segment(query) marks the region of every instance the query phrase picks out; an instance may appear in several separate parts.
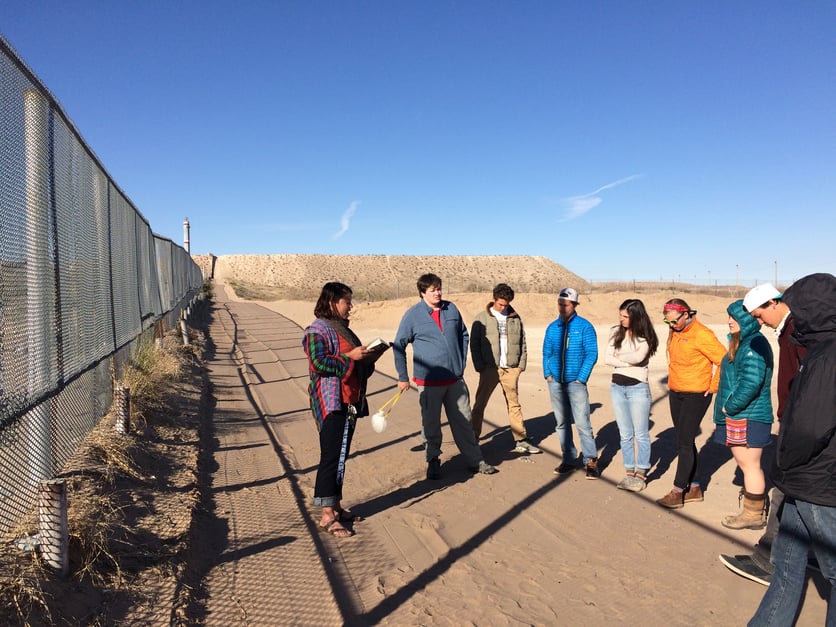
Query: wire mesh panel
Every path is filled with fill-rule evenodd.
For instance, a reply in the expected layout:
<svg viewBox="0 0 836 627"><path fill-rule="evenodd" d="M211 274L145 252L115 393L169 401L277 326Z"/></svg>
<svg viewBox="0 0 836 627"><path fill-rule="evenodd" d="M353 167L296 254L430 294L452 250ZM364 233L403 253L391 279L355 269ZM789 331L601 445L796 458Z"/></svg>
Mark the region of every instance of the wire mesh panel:
<svg viewBox="0 0 836 627"><path fill-rule="evenodd" d="M141 326L137 264L136 212L118 190L111 186L110 198L112 286L114 309L114 322L116 345L121 346L141 332Z"/></svg>
<svg viewBox="0 0 836 627"><path fill-rule="evenodd" d="M35 501L35 489L39 481L50 476L52 462L49 437L50 403L48 401L36 406L0 432L0 529L4 531L27 513Z"/></svg>
<svg viewBox="0 0 836 627"><path fill-rule="evenodd" d="M155 237L155 244L159 290L163 310L168 311L174 306L175 302L172 280L172 251L173 245L171 240Z"/></svg>
<svg viewBox="0 0 836 627"><path fill-rule="evenodd" d="M76 373L113 351L113 339L110 302L110 267L101 262L100 254L107 249L107 209L106 180L86 151L65 125L60 120L55 123L54 167L58 269L61 309L60 325L62 344L62 363L66 373Z"/></svg>
<svg viewBox="0 0 836 627"><path fill-rule="evenodd" d="M137 246L137 271L140 313L143 329L147 329L162 312L160 297L156 264L156 253L153 235L147 223L137 218L136 224Z"/></svg>
<svg viewBox="0 0 836 627"><path fill-rule="evenodd" d="M202 286L199 268L183 249L154 235L149 225L107 173L52 95L0 36L0 534L6 530L35 503L37 483L57 472L108 408L112 399L111 367L119 369L129 360L133 343L160 318L176 318L182 305L189 302Z"/></svg>
<svg viewBox="0 0 836 627"><path fill-rule="evenodd" d="M50 425L51 429L50 438L52 445L52 464L50 475L59 471L75 451L88 433L98 422L99 417L105 413L109 405L101 406L98 386L105 385L112 387L109 379L102 381L98 368L86 371L67 385L51 401L50 409L51 417Z"/></svg>

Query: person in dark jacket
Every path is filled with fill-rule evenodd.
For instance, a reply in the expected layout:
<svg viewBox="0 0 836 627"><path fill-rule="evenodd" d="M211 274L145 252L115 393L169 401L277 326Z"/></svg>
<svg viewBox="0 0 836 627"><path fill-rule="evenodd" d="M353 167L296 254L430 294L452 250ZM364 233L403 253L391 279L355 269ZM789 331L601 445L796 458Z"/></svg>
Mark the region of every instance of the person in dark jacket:
<svg viewBox="0 0 836 627"><path fill-rule="evenodd" d="M773 369L773 357L772 350L756 319L747 313L741 300L736 300L728 306L729 322L729 350L721 362L719 386L714 405L715 441L730 448L735 461L743 474L743 487L741 491L742 509L738 514L725 517L722 521L723 526L733 529L762 529L766 524L767 499L765 477L761 464L762 450L771 443L771 427L773 420L770 386Z"/></svg>
<svg viewBox="0 0 836 627"><path fill-rule="evenodd" d="M794 338L808 350L793 381L786 407L781 420L771 478L785 496L780 515L780 528L771 553L776 567L769 586L749 626L793 625L805 583L808 550L812 550L824 578L830 585L826 625L836 625L836 471L836 331L836 278L831 274L819 273L804 277L787 289L783 296L793 313L795 321Z"/></svg>

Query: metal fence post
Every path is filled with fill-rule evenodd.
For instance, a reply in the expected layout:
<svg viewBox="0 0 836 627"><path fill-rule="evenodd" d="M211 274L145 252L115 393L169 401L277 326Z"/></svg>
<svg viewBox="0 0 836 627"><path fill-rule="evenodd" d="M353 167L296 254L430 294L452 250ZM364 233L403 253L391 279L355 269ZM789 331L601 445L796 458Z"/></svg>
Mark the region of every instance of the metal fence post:
<svg viewBox="0 0 836 627"><path fill-rule="evenodd" d="M115 428L118 434L128 434L130 430L130 388L126 386L116 386L114 393L115 412L116 414Z"/></svg>
<svg viewBox="0 0 836 627"><path fill-rule="evenodd" d="M66 481L59 479L41 481L38 485L38 496L40 548L41 555L48 567L62 578L68 574L69 566L68 547L67 494Z"/></svg>
<svg viewBox="0 0 836 627"><path fill-rule="evenodd" d="M181 317L180 324L184 347L189 345L189 338L187 325L185 319Z"/></svg>

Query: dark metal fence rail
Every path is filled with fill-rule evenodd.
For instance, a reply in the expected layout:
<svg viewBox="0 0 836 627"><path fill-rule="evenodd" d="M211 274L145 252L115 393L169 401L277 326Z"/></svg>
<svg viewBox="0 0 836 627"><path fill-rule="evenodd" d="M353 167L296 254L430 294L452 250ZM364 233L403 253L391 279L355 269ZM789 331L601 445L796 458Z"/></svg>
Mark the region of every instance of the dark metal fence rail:
<svg viewBox="0 0 836 627"><path fill-rule="evenodd" d="M34 507L38 482L54 476L109 407L112 399L111 371L129 359L133 344L161 320L173 327L182 310L196 298L202 285L202 274L187 252L169 240L155 235L146 220L107 173L53 96L1 36L0 39L0 533L4 532Z"/></svg>

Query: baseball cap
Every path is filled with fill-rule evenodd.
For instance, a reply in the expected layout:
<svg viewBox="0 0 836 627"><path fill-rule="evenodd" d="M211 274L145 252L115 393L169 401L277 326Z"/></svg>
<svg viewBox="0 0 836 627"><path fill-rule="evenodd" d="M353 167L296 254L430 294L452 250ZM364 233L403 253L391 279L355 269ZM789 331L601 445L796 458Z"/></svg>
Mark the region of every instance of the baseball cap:
<svg viewBox="0 0 836 627"><path fill-rule="evenodd" d="M765 303L770 300L777 300L782 298L782 294L770 283L764 283L753 288L746 294L743 300L743 307L750 313Z"/></svg>
<svg viewBox="0 0 836 627"><path fill-rule="evenodd" d="M579 300L578 293L575 289L568 287L562 289L559 293L559 300L568 300L578 305Z"/></svg>

